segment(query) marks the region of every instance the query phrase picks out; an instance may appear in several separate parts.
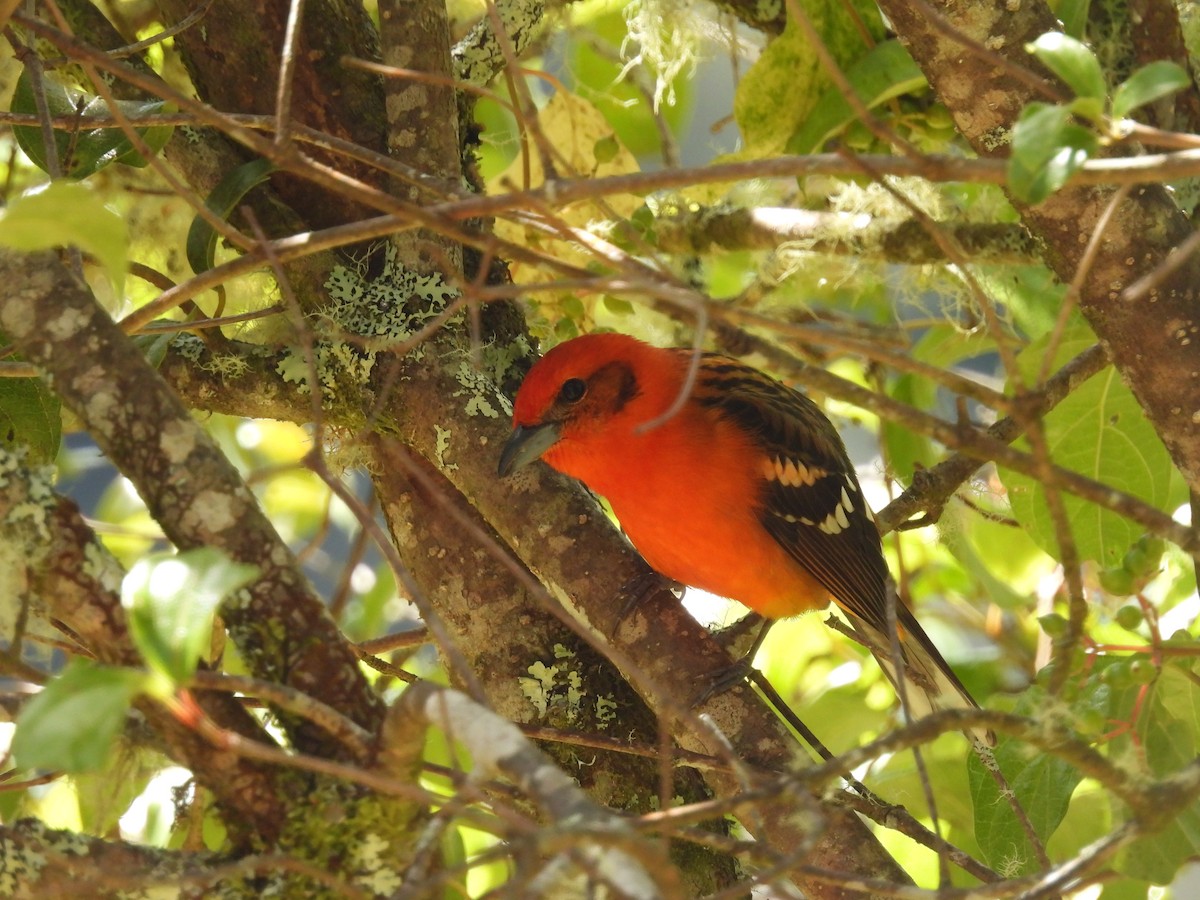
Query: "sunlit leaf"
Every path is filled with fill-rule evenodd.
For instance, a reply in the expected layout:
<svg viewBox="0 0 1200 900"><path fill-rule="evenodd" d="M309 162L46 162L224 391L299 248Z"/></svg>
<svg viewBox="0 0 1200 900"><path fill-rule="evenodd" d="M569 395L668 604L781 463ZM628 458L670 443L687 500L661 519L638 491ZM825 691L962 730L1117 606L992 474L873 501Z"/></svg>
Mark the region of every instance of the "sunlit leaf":
<svg viewBox="0 0 1200 900"><path fill-rule="evenodd" d="M1065 106L1075 117L1095 123L1100 123L1103 119L1105 107L1103 99L1091 97L1076 97Z"/></svg>
<svg viewBox="0 0 1200 900"><path fill-rule="evenodd" d="M1024 742L1002 738L995 751L996 762L1015 798L1025 811L1035 833L1043 844L1054 832L1066 814L1071 796L1082 775L1070 764L1049 753L1031 753ZM974 832L989 864L1011 877L1038 870L1038 860L1022 825L1006 799L1006 792L973 755L968 764L975 821ZM1034 716L1045 704L1046 698L1036 686L1021 697L1015 713Z"/></svg>
<svg viewBox="0 0 1200 900"><path fill-rule="evenodd" d="M1188 87L1191 83L1187 72L1176 63L1165 60L1156 60L1138 69L1124 82L1117 87L1114 93L1112 107L1113 118L1124 118L1133 110Z"/></svg>
<svg viewBox="0 0 1200 900"><path fill-rule="evenodd" d="M1013 131L1012 149L1008 167L1008 183L1015 197L1020 201L1031 204L1039 203L1062 186L1098 149L1098 139L1092 132L1072 122L1071 113L1066 107L1033 103L1024 109Z"/></svg>
<svg viewBox="0 0 1200 900"><path fill-rule="evenodd" d="M1026 46L1042 63L1064 81L1078 97L1103 101L1107 93L1107 85L1099 62L1092 50L1079 40L1059 32L1048 32Z"/></svg>
<svg viewBox="0 0 1200 900"><path fill-rule="evenodd" d="M886 445L889 464L898 472L908 473L932 465L936 459L933 443L929 438L890 420L883 420L882 425L882 437ZM893 399L912 405L916 408L928 408L934 401L937 387L925 380L909 374L897 377L888 392Z"/></svg>
<svg viewBox="0 0 1200 900"><path fill-rule="evenodd" d="M1082 38L1085 32L1090 4L1090 0L1058 0L1057 4L1053 2L1049 5L1061 22L1065 33L1076 38Z"/></svg>
<svg viewBox="0 0 1200 900"><path fill-rule="evenodd" d="M576 95L559 90L539 112L539 128L557 155L553 162L558 175L573 174L598 178L638 171L637 160L628 149L619 145L615 154L611 153L614 128L598 107ZM555 239L521 223L501 219L496 222L496 236L528 245L538 242L543 250L562 262L587 266L597 263L594 254L583 251L578 243ZM629 194L613 194L605 196L603 207L589 199L566 204L556 211L563 223L585 229L593 222L613 216L629 218L644 204L642 198ZM507 170L494 178L491 190L498 191L539 187L547 176L539 153L531 152L526 157L518 156ZM509 266L514 278L524 281L544 280L558 273L523 261L513 260ZM601 161L594 155L598 146L605 148L606 161ZM557 308L551 317L558 318Z"/></svg>
<svg viewBox="0 0 1200 900"><path fill-rule="evenodd" d="M223 599L252 580L258 572L257 567L232 561L224 554L212 548L202 548L171 555L161 555L144 559L131 569L122 586L122 603L129 611L130 633L150 668L174 687L185 683L195 671L198 660L209 644L216 610Z"/></svg>
<svg viewBox="0 0 1200 900"><path fill-rule="evenodd" d="M61 423L60 404L57 397L40 378L0 378L0 446L9 447L18 444L26 445L32 454L29 461L35 463L50 463L56 458L61 438Z"/></svg>
<svg viewBox="0 0 1200 900"><path fill-rule="evenodd" d="M1178 773L1193 765L1200 754L1200 665L1186 659L1175 658L1167 663L1143 699L1137 722L1139 746L1144 749L1146 762L1154 776L1163 777ZM1194 803L1182 808L1159 832L1138 839L1120 853L1114 867L1123 874L1158 884L1170 883L1183 863L1200 855L1200 806ZM1133 716L1137 687L1132 685L1127 692L1128 699L1122 712L1125 717Z"/></svg>
<svg viewBox="0 0 1200 900"><path fill-rule="evenodd" d="M892 39L878 44L853 64L845 74L856 95L869 110L893 98L918 90L926 84L925 77L908 52L898 40ZM857 114L846 99L841 90L835 87L826 90L808 115L803 118L799 127L787 143L787 152L797 154L817 152L831 136L857 118Z"/></svg>
<svg viewBox="0 0 1200 900"><path fill-rule="evenodd" d="M1055 327L1065 291L1064 286L1044 266L1030 265L1008 266L986 266L980 265L974 275L994 302L1003 308L1020 334L1031 340L1045 336Z"/></svg>
<svg viewBox="0 0 1200 900"><path fill-rule="evenodd" d="M141 168L148 163L121 128L104 127L94 129L82 128L74 132L56 129L54 135L56 154L64 176L76 179L86 178L105 166L116 162ZM44 77L43 83L48 113L53 116L109 117L112 110L102 98L73 87L65 87L49 77ZM14 136L27 157L40 169L49 172L49 162L40 126L13 126ZM38 111L31 80L26 69L19 78L11 102L12 112L35 115ZM130 121L164 111L166 105L161 101L118 101L117 106L124 117ZM148 126L134 129L153 153L159 152L170 138L174 126Z"/></svg>
<svg viewBox="0 0 1200 900"><path fill-rule="evenodd" d="M0 213L0 245L23 251L35 251L71 245L79 247L100 262L118 294L123 290L128 242L128 233L125 220L107 207L87 185L61 180L21 196Z"/></svg>
<svg viewBox="0 0 1200 900"><path fill-rule="evenodd" d="M13 743L13 752L19 766L29 769L46 769L74 772L95 770L104 764L115 736L123 726L129 704L142 687L146 677L139 671L103 666L87 660L76 659L21 710Z"/></svg>
<svg viewBox="0 0 1200 900"><path fill-rule="evenodd" d="M750 155L760 156L781 151L802 127L832 82L804 30L790 18L784 32L768 44L755 63L739 82L735 96L734 114ZM805 12L826 48L843 69L851 67L868 49L853 17L846 12L849 5L805 2ZM877 14L868 21L877 24Z"/></svg>
<svg viewBox="0 0 1200 900"><path fill-rule="evenodd" d="M1170 457L1133 395L1111 368L1083 383L1043 418L1042 425L1049 452L1055 463L1138 497L1160 509L1170 510L1186 501L1186 492L1171 463ZM1112 512L1065 492L1062 496L1079 558L1110 566L1120 561L1127 548L1142 535L1144 528ZM1008 489L1011 509L1023 528L1045 552L1059 559L1059 547L1042 485L1026 476L1006 470L1001 474ZM1033 384L1041 368L1047 344L1045 339L1033 343L1021 354L1020 363L1025 383ZM1056 361L1063 362L1092 344L1091 335L1083 333L1062 343Z"/></svg>

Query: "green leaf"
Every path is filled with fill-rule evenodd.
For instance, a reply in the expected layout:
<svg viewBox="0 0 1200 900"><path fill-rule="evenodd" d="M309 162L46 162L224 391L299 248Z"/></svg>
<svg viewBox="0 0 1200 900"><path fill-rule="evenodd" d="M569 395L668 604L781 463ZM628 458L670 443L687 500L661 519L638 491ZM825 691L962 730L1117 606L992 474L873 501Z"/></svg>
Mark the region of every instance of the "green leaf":
<svg viewBox="0 0 1200 900"><path fill-rule="evenodd" d="M61 439L61 420L59 399L40 378L1 378L0 383L0 446L9 447L18 444L29 447L31 455L29 461L36 464L51 463L55 460Z"/></svg>
<svg viewBox="0 0 1200 900"><path fill-rule="evenodd" d="M616 157L620 149L620 145L616 138L610 135L597 141L593 148L593 153L597 162L602 163L612 162Z"/></svg>
<svg viewBox="0 0 1200 900"><path fill-rule="evenodd" d="M201 548L172 555L162 554L139 561L125 578L122 587L122 603L128 609L131 635L152 671L161 676L174 688L186 683L195 671L198 659L210 645L213 619L222 599L255 579L258 567L235 562L216 549Z"/></svg>
<svg viewBox="0 0 1200 900"><path fill-rule="evenodd" d="M1051 8L1063 25L1065 33L1074 37L1081 38L1085 33L1090 4L1090 0L1059 0L1050 4Z"/></svg>
<svg viewBox="0 0 1200 900"><path fill-rule="evenodd" d="M898 40L892 39L878 44L851 66L845 74L857 97L870 109L896 97L919 90L926 84L925 77L908 52ZM803 118L787 144L787 152L793 154L806 154L819 151L828 139L856 119L857 115L839 89L835 87L826 90L808 115Z"/></svg>
<svg viewBox="0 0 1200 900"><path fill-rule="evenodd" d="M160 368L172 341L175 339L176 335L171 333L163 333L157 334L152 333L148 334L134 335L131 339L154 369Z"/></svg>
<svg viewBox="0 0 1200 900"><path fill-rule="evenodd" d="M1031 754L1025 742L1002 738L995 751L996 761L1015 797L1027 814L1034 831L1044 845L1066 815L1072 794L1083 777L1073 766L1048 753ZM989 864L1011 878L1038 870L1038 860L1031 844L997 783L976 757L972 756L968 763L974 818L974 833ZM1022 696L1015 711L1019 715L1036 715L1048 702L1043 691L1035 685Z"/></svg>
<svg viewBox="0 0 1200 900"><path fill-rule="evenodd" d="M73 179L83 179L113 162L141 168L148 163L137 151L121 128L105 127L77 131L55 130L54 140L63 175ZM65 87L47 76L43 80L48 110L52 116L78 115L111 118L111 109L102 97L71 87ZM32 163L44 171L49 171L45 144L40 126L13 126L13 132L18 144ZM11 104L12 112L36 114L37 109L31 80L26 69L19 77ZM164 111L166 104L161 101L118 101L117 106L125 118L132 120ZM173 132L173 126L150 126L135 129L152 151L157 154L165 145Z"/></svg>
<svg viewBox="0 0 1200 900"><path fill-rule="evenodd" d="M1176 63L1159 59L1138 69L1124 82L1117 87L1114 93L1112 108L1112 114L1115 119L1125 118L1131 111L1189 86L1190 80L1186 71Z"/></svg>
<svg viewBox="0 0 1200 900"><path fill-rule="evenodd" d="M828 84L828 79L804 32L789 17L783 33L769 43L738 84L734 104L734 114L747 148L755 157L777 153L789 143L791 137L812 111L816 98L821 96Z"/></svg>
<svg viewBox="0 0 1200 900"><path fill-rule="evenodd" d="M635 308L634 304L624 298L605 294L601 296L601 302L605 310L613 315L622 317L634 314Z"/></svg>
<svg viewBox="0 0 1200 900"><path fill-rule="evenodd" d="M1043 418L1043 429L1051 457L1057 464L1123 490L1160 509L1172 510L1187 500L1186 490L1176 474L1168 453L1130 391L1111 367L1088 380ZM1103 568L1118 564L1131 544L1139 539L1145 529L1116 514L1064 492L1063 500L1080 560L1096 560ZM1058 560L1058 544L1041 484L1026 476L1003 469L1002 478L1008 490L1012 512L1027 533L1046 552ZM1048 338L1033 342L1020 356L1019 365L1026 384L1034 383L1043 362ZM1092 336L1083 327L1060 346L1055 362L1060 364L1092 344Z"/></svg>
<svg viewBox="0 0 1200 900"><path fill-rule="evenodd" d="M882 437L887 449L887 459L895 471L908 473L932 465L936 457L932 440L896 423L885 419L882 423ZM926 379L909 374L903 374L896 378L889 391L892 398L920 409L930 408L936 401L936 386Z"/></svg>
<svg viewBox="0 0 1200 900"><path fill-rule="evenodd" d="M115 736L123 726L128 705L140 690L145 680L144 674L133 670L108 667L86 660L74 659L63 672L25 706L19 717L12 747L18 765L27 769L49 769L70 772L94 771L103 765Z"/></svg>
<svg viewBox="0 0 1200 900"><path fill-rule="evenodd" d="M1149 886L1145 881L1125 878L1119 878L1111 880L1106 880L1098 900L1145 900L1149 896L1155 896L1149 892Z"/></svg>
<svg viewBox="0 0 1200 900"><path fill-rule="evenodd" d="M946 548L974 582L977 590L1000 608L1025 615L1032 586L1030 574L1034 559L1041 556L1041 551L1026 535L1001 523L992 521L958 504L946 507L942 514L942 538ZM998 547L1003 547L1003 553L995 552Z"/></svg>
<svg viewBox="0 0 1200 900"><path fill-rule="evenodd" d="M275 169L274 164L265 158L259 158L239 166L226 175L211 193L205 203L209 210L223 221L228 219L237 205L250 190L267 180ZM214 228L202 217L197 215L191 223L186 242L186 255L192 270L199 274L213 267L218 235Z"/></svg>
<svg viewBox="0 0 1200 900"><path fill-rule="evenodd" d="M980 330L968 332L951 321L931 324L912 347L910 354L914 359L943 368L955 367L972 358L989 356L995 353L995 340Z"/></svg>
<svg viewBox="0 0 1200 900"><path fill-rule="evenodd" d="M1031 103L1023 111L1013 131L1012 150L1008 167L1009 186L1017 200L1031 204L1039 203L1062 186L1098 149L1098 139L1092 132L1071 122L1071 110L1061 106Z"/></svg>
<svg viewBox="0 0 1200 900"><path fill-rule="evenodd" d="M1107 95L1107 87L1101 66L1094 53L1081 41L1060 32L1048 32L1027 45L1027 49L1070 87L1077 97L1093 99L1102 103Z"/></svg>
<svg viewBox="0 0 1200 900"><path fill-rule="evenodd" d="M0 244L17 250L34 251L70 245L76 246L94 257L104 268L117 294L122 295L126 266L126 256L129 240L125 220L107 207L87 185L68 181L59 181L24 194L0 214Z"/></svg>
<svg viewBox="0 0 1200 900"><path fill-rule="evenodd" d="M1151 773L1160 778L1175 774L1194 764L1200 752L1200 665L1185 659L1174 659L1165 664L1158 679L1144 698L1137 724L1139 743ZM1166 826L1155 834L1140 838L1121 851L1113 868L1125 875L1159 884L1169 884L1185 861L1200 855L1200 805L1192 804L1181 809ZM1128 690L1119 715L1126 720L1133 715L1138 688L1135 684ZM1112 752L1138 753L1128 737L1113 743Z"/></svg>
<svg viewBox="0 0 1200 900"><path fill-rule="evenodd" d="M1078 97L1069 102L1066 108L1075 116L1093 123L1099 124L1103 122L1105 108L1103 100L1090 97Z"/></svg>
<svg viewBox="0 0 1200 900"><path fill-rule="evenodd" d="M1022 266L981 265L977 267L976 277L997 305L1003 308L1012 321L1014 328L1028 339L1036 339L1049 333L1055 326L1066 288L1043 266L1026 265Z"/></svg>

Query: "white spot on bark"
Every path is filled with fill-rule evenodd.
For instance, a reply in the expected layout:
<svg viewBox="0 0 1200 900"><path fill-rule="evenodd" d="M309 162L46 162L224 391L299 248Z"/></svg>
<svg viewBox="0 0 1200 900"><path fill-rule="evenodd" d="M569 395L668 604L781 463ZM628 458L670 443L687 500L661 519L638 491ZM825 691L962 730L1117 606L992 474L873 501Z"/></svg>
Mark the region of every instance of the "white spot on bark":
<svg viewBox="0 0 1200 900"><path fill-rule="evenodd" d="M18 338L26 336L33 329L35 322L35 311L36 307L33 301L22 296L8 297L4 304L0 305L0 325L12 336Z"/></svg>
<svg viewBox="0 0 1200 900"><path fill-rule="evenodd" d="M224 531L236 523L236 502L226 494L216 490L207 490L199 492L188 511L184 514L182 524L190 530L201 530L212 533Z"/></svg>
<svg viewBox="0 0 1200 900"><path fill-rule="evenodd" d="M159 438L160 448L168 460L176 466L185 462L195 448L195 430L191 423L179 421L172 421L167 423Z"/></svg>
<svg viewBox="0 0 1200 900"><path fill-rule="evenodd" d="M81 330L86 327L91 318L83 310L65 309L57 316L47 321L46 329L50 336L56 340L66 340L71 338Z"/></svg>

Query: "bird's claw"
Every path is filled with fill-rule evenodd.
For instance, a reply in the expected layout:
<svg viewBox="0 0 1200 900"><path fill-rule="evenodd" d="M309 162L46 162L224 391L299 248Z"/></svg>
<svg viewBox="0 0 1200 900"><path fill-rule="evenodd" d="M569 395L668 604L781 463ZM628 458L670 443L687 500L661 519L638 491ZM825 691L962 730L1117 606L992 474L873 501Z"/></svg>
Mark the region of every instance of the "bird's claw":
<svg viewBox="0 0 1200 900"><path fill-rule="evenodd" d="M723 666L697 678L697 682L704 682L705 686L691 703L692 708L699 707L714 697L724 693L736 687L747 679L754 670L753 663L753 653L745 655L728 665Z"/></svg>
<svg viewBox="0 0 1200 900"><path fill-rule="evenodd" d="M651 569L647 569L631 579L618 591L617 598L622 601L616 618L611 628L610 637L616 634L627 617L642 603L649 597L661 590L669 590L678 596L683 590L683 584L670 579Z"/></svg>
<svg viewBox="0 0 1200 900"><path fill-rule="evenodd" d="M697 680L707 681L707 686L693 702L693 707L698 706L710 699L735 687L747 678L754 671L753 662L774 622L752 613L718 634L718 639L729 652L733 653L747 635L753 634L753 639L747 649L731 664L721 667Z"/></svg>

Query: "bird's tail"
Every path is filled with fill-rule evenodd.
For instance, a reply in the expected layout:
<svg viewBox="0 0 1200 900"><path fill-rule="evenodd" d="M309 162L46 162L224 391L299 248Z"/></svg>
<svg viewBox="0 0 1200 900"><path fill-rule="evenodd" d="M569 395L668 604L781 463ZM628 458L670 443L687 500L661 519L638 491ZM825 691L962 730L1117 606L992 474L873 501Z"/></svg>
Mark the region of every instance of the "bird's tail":
<svg viewBox="0 0 1200 900"><path fill-rule="evenodd" d="M954 709L978 709L979 705L958 678L903 602L893 594L895 600L904 678L903 687L898 674L892 643L885 633L857 616L848 613L847 618L861 641L871 652L906 704L909 716L916 720L937 710ZM973 728L968 736L987 747L995 747L995 734L989 728Z"/></svg>

